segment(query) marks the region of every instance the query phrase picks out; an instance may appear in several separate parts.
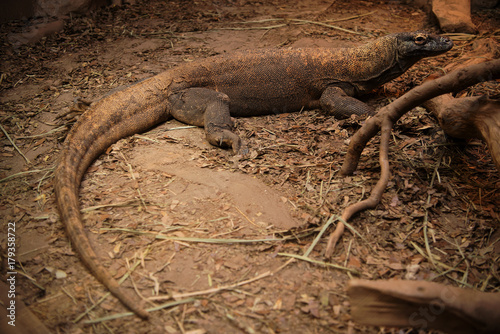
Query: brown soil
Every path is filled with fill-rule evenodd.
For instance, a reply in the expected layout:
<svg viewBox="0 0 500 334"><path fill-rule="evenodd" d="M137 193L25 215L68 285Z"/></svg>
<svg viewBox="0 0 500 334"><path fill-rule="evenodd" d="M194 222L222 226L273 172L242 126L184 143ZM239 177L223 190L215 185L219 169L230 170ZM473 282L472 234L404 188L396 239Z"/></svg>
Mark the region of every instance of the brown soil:
<svg viewBox="0 0 500 334"><path fill-rule="evenodd" d="M346 232L330 262L358 271L354 273L299 260L288 263L290 257L283 254L303 255L330 216L340 215L344 207L367 196L379 176L377 139L368 146L356 175L342 179L337 176L349 139L364 120L335 120L317 111L236 120L239 135L247 141L251 156L241 159L205 143L202 130L171 121L148 132L119 141L90 167L83 183L81 198L88 234L106 267L118 279L137 264L130 277L122 284L138 299L150 300L151 306L187 298L181 294L199 292L194 300L153 312L147 322L132 315L91 325L84 322L127 311L114 297L108 297L75 324L74 320L107 293L75 256L58 216L53 194L52 173L64 135L80 112L75 106L75 99L91 101L122 87L185 62L235 50L271 47L352 46L389 32L420 29L435 30L432 20L418 8L395 1L335 1L309 0L291 4L285 1L150 1L105 9L91 15L65 18L65 30L31 45L17 45L19 35L27 30L27 22L14 22L1 26L0 124L30 162L25 161L2 132L0 178L16 175L0 183L2 277L7 273L7 223L16 223L16 291L27 306L53 333L395 333L399 330L359 326L351 321L345 287L351 276L372 279L422 279L488 291L499 291L499 229L500 178L482 141L463 143L446 138L434 119L418 107L398 122L391 145L392 178L377 209L363 212L350 221L362 238ZM459 41L447 55L421 61L407 73L365 99L374 107L387 103L474 46L471 41ZM474 24L490 38L499 29L498 10L474 12ZM362 15L368 15L330 24L360 33L350 33L315 24L288 20L248 22L269 19L297 19L319 22ZM308 257L321 261L327 237L323 237ZM491 82L474 90L480 93L499 89ZM241 242L209 244L206 240L236 239ZM229 288L202 293L225 285ZM434 257L431 262L426 243ZM268 239L288 238L286 242Z"/></svg>

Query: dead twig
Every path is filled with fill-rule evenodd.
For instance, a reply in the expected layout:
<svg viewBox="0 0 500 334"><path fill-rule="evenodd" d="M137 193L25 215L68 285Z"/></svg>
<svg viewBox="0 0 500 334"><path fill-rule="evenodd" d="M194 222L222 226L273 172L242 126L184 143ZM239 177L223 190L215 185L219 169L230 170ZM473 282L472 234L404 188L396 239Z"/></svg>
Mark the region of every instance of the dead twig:
<svg viewBox="0 0 500 334"><path fill-rule="evenodd" d="M30 174L37 173L45 172L49 171L53 171L55 167L51 167L49 168L41 169L25 171L10 175L4 178L0 179L0 183L4 182L17 177Z"/></svg>
<svg viewBox="0 0 500 334"><path fill-rule="evenodd" d="M245 28L237 27L231 27L219 28L215 30L267 30L274 29L286 26L290 24L295 25L300 25L309 24L323 26L332 29L338 30L344 32L363 36L367 36L366 34L355 31L326 23L325 22L313 21L298 19L271 19L267 20L253 21L240 22L240 24L245 24L262 22L277 21L284 21L285 23L278 24L269 26L249 27ZM349 20L360 17L373 14L374 12L369 13L360 15L334 21L328 21L333 22Z"/></svg>
<svg viewBox="0 0 500 334"><path fill-rule="evenodd" d="M268 271L261 274L253 278L236 283L222 286L205 290L185 293L173 293L172 296L159 296L147 298L150 300L155 300L153 301L168 299L172 298L177 299L197 296L216 293L226 290L230 290L244 285L249 284L267 277L273 276L291 263L294 259L290 259L277 269L273 271Z"/></svg>
<svg viewBox="0 0 500 334"><path fill-rule="evenodd" d="M297 239L299 237L307 236L303 235L297 236L296 235L290 236L285 236L281 238L273 238L251 239L223 239L210 237L210 238L181 237L173 236L169 236L161 234L163 232L142 231L134 229L116 228L101 228L100 231L112 231L125 232L133 234L148 235L154 236L156 239L163 240L181 241L185 242L198 243L221 244L244 244L261 243L276 242L280 242Z"/></svg>
<svg viewBox="0 0 500 334"><path fill-rule="evenodd" d="M124 154L121 151L120 153L127 166L132 179L137 185L137 189L138 196L142 204L144 209L147 211L148 209L146 203L146 202L138 185L138 182L135 176L135 174L132 166L128 161Z"/></svg>
<svg viewBox="0 0 500 334"><path fill-rule="evenodd" d="M327 20L323 22L328 23L329 23L345 21L351 20L371 15L377 12L375 11L377 10L366 13L352 16L343 18ZM238 22L240 24L251 24L256 23L273 22L286 20L288 19L277 18L273 18L275 19L265 19L248 21ZM303 20L295 19L289 19L287 20L294 21L301 21Z"/></svg>
<svg viewBox="0 0 500 334"><path fill-rule="evenodd" d="M147 312L152 312L163 309L171 308L175 306L181 305L193 302L196 300L193 298L188 298L183 300L168 302L155 307L149 308L148 307ZM95 319L91 320L87 320L82 323L86 324L94 324L103 322L117 319L132 316L135 314L132 312L125 312L123 313L116 314L109 316Z"/></svg>
<svg viewBox="0 0 500 334"><path fill-rule="evenodd" d="M40 134L28 136L17 136L16 139L33 139L43 137L47 137L56 133L64 131L68 128L67 127L66 125L63 125L46 132Z"/></svg>
<svg viewBox="0 0 500 334"><path fill-rule="evenodd" d="M359 274L359 271L355 269L342 266L326 262L315 260L308 257L296 254L282 253L278 253L279 256L284 256L289 257L293 259L297 259L315 264L326 267L330 267L348 272L353 272L351 273Z"/></svg>
<svg viewBox="0 0 500 334"><path fill-rule="evenodd" d="M85 213L105 208L116 207L124 207L136 205L138 204L138 200L134 199L126 201L117 203L112 203L100 205L99 205L83 208L80 212Z"/></svg>
<svg viewBox="0 0 500 334"><path fill-rule="evenodd" d="M14 148L25 160L29 165L30 161L22 152L17 146L13 140L11 138L8 133L2 125L0 123L0 128L6 137Z"/></svg>

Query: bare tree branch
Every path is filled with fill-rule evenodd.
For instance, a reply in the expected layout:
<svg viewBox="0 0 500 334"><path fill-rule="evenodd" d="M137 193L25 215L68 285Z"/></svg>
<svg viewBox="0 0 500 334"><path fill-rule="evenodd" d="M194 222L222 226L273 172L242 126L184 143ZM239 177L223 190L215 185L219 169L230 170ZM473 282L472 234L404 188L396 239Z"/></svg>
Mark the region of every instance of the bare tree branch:
<svg viewBox="0 0 500 334"><path fill-rule="evenodd" d="M388 119L394 123L403 115L410 110L430 99L440 95L452 92L457 92L475 84L482 82L500 78L500 59L474 65L454 71L433 81L429 81L411 90L390 104L384 107L372 118L368 120L358 132L352 137L344 163L339 173L344 176L350 175L356 170L359 158L364 148L370 139L377 134L380 129L384 119Z"/></svg>
<svg viewBox="0 0 500 334"><path fill-rule="evenodd" d="M359 211L375 207L380 201L389 179L390 173L388 155L388 151L390 136L394 123L407 112L428 100L440 95L452 92L457 92L478 83L500 78L500 59L477 64L456 70L442 77L425 83L411 90L390 104L380 109L374 117L368 120L355 134L351 140L344 163L340 171L340 175L351 175L356 169L362 152L369 140L381 130L380 154L381 176L369 198L346 208L341 216L346 221ZM331 257L337 243L344 231L344 224L339 222L334 232L330 235L325 252L326 258ZM488 127L486 131L492 131Z"/></svg>

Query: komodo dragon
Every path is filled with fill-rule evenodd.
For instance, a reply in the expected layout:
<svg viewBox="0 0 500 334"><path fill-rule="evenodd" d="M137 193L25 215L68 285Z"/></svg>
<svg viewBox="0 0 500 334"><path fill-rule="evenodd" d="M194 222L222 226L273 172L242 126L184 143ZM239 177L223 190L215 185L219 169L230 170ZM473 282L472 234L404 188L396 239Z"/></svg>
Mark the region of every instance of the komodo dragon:
<svg viewBox="0 0 500 334"><path fill-rule="evenodd" d="M217 56L173 68L101 99L82 115L70 131L63 145L55 175L55 194L61 217L74 248L89 269L122 303L142 318L147 318L148 313L123 291L102 265L95 253L86 235L79 207L79 189L83 175L91 163L112 144L121 138L144 131L172 117L188 124L204 127L208 142L216 146L232 148L237 153L241 146L241 140L233 131L231 116L240 117L299 111L303 109L319 108L336 117L347 117L352 114L363 114L372 112L371 108L353 97L367 92L399 76L420 59L440 54L449 50L453 44L448 38L423 32L410 32L387 35L362 46L342 49L317 48L305 49L290 48L250 51Z"/></svg>

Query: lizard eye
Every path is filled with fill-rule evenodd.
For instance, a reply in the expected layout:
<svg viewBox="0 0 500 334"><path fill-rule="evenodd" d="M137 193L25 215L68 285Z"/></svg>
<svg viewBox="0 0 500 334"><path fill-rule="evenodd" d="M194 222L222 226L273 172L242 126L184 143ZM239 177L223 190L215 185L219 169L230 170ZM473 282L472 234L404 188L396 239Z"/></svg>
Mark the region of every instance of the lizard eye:
<svg viewBox="0 0 500 334"><path fill-rule="evenodd" d="M425 35L417 35L414 39L415 44L420 45L422 45L426 43L427 39Z"/></svg>

